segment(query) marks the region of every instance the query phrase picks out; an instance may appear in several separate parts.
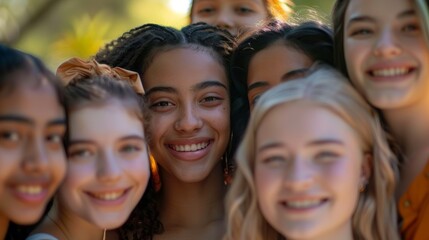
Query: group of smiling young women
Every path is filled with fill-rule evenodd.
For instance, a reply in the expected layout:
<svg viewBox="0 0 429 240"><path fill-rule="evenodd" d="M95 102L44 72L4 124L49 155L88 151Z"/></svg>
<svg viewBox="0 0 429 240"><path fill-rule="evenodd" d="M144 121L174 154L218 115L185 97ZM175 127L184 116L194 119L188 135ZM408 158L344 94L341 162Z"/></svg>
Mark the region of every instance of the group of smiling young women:
<svg viewBox="0 0 429 240"><path fill-rule="evenodd" d="M429 51L428 0L337 0L332 13L334 29L313 20L295 24L283 22L290 13L290 2L271 0L193 0L190 17L192 24L179 30L154 24L146 24L131 30L105 46L92 59L71 58L60 65L55 76L34 56L0 45L0 239L54 240L91 239L173 239L276 240L280 239L361 240L429 239L429 123Z"/></svg>

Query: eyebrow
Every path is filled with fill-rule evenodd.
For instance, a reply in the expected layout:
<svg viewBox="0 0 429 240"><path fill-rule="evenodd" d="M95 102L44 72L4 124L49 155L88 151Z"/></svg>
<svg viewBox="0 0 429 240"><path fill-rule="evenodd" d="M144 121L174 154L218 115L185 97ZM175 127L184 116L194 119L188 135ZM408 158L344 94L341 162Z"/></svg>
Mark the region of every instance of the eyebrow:
<svg viewBox="0 0 429 240"><path fill-rule="evenodd" d="M266 144L265 144L260 147L259 147L257 151L259 152L267 150L271 148L275 148L282 147L285 145L279 142L271 142Z"/></svg>
<svg viewBox="0 0 429 240"><path fill-rule="evenodd" d="M361 15L361 16L352 17L352 18L348 20L347 25L347 27L352 24L356 22L376 22L376 21L373 17ZM411 9L401 12L398 16L398 18L403 18L413 16L416 14L415 11L416 10Z"/></svg>
<svg viewBox="0 0 429 240"><path fill-rule="evenodd" d="M92 140L78 139L74 139L76 140L70 140L68 145L79 144L96 144L96 142ZM129 136L125 136L119 139L120 141L129 140L140 140L144 142L145 142L145 138L139 135L127 135Z"/></svg>
<svg viewBox="0 0 429 240"><path fill-rule="evenodd" d="M320 139L322 140L317 140L313 141L306 145L310 146L319 145L332 144L339 145L343 145L345 144L341 141L336 139Z"/></svg>
<svg viewBox="0 0 429 240"><path fill-rule="evenodd" d="M145 138L139 135L131 135L127 136L120 138L121 141L128 140L139 140L145 142L146 140Z"/></svg>
<svg viewBox="0 0 429 240"><path fill-rule="evenodd" d="M211 87L221 87L225 89L226 90L228 90L228 88L222 83L218 81L214 80L209 80L211 81L206 81L199 83L192 87L193 92L194 91L197 91L205 89Z"/></svg>
<svg viewBox="0 0 429 240"><path fill-rule="evenodd" d="M292 70L284 74L281 79L282 82L293 79L298 75L307 73L309 69L310 68L300 68L302 69L298 69Z"/></svg>
<svg viewBox="0 0 429 240"><path fill-rule="evenodd" d="M35 124L34 121L28 118L22 116L16 115L0 115L0 122L15 122L22 123L28 125L33 125ZM64 125L66 124L66 120L63 118L59 118L50 121L46 124L49 126Z"/></svg>
<svg viewBox="0 0 429 240"><path fill-rule="evenodd" d="M253 83L248 86L248 91L250 91L256 88L265 87L265 86L269 86L270 85L266 82L264 81L261 81Z"/></svg>
<svg viewBox="0 0 429 240"><path fill-rule="evenodd" d="M177 93L177 92L174 88L170 87L160 86L158 87L154 87L150 89L146 92L145 96L148 96L154 93L159 92L173 93Z"/></svg>

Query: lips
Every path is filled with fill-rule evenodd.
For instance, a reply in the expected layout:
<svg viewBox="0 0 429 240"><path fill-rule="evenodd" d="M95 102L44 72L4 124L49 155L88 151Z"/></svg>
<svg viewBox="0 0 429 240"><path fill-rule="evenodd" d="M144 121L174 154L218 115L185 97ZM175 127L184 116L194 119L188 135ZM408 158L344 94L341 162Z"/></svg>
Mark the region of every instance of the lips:
<svg viewBox="0 0 429 240"><path fill-rule="evenodd" d="M124 188L123 190L115 191L106 192L100 193L92 193L88 192L91 196L100 200L109 201L117 200L118 199L124 195L126 190Z"/></svg>
<svg viewBox="0 0 429 240"><path fill-rule="evenodd" d="M165 145L171 154L173 156L177 159L185 161L195 161L201 159L207 155L210 151L213 141L213 139L205 138L201 138L197 139L192 139L172 141L169 142Z"/></svg>
<svg viewBox="0 0 429 240"><path fill-rule="evenodd" d="M172 149L178 152L193 152L204 149L208 146L210 142L208 140L207 142L203 142L195 144L177 145L169 144L168 146Z"/></svg>
<svg viewBox="0 0 429 240"><path fill-rule="evenodd" d="M287 207L289 208L298 209L307 209L316 207L320 205L327 200L321 199L315 199L313 200L301 200L287 201L283 201L282 204Z"/></svg>
<svg viewBox="0 0 429 240"><path fill-rule="evenodd" d="M386 62L378 63L373 65L367 70L367 74L375 80L400 80L412 73L417 69L413 64L406 62L402 62L396 61L394 62Z"/></svg>
<svg viewBox="0 0 429 240"><path fill-rule="evenodd" d="M33 181L35 182L31 181L23 183L16 183L10 186L15 197L22 202L24 202L30 204L40 204L47 200L49 191L49 182L38 182L37 180Z"/></svg>
<svg viewBox="0 0 429 240"><path fill-rule="evenodd" d="M118 206L125 202L126 199L131 189L131 187L127 188L124 188L112 190L100 191L85 191L85 192L94 203L99 206Z"/></svg>

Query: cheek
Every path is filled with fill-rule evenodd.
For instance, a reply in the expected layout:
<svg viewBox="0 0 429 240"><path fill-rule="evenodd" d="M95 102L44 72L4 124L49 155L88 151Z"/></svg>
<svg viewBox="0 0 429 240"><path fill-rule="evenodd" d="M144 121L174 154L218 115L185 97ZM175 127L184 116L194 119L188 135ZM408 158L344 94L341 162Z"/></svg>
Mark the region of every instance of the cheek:
<svg viewBox="0 0 429 240"><path fill-rule="evenodd" d="M52 154L51 159L52 159L50 163L51 172L52 172L55 179L53 180L57 182L58 185L64 178L66 173L66 159L65 154L63 151L59 151Z"/></svg>
<svg viewBox="0 0 429 240"><path fill-rule="evenodd" d="M321 169L323 173L318 181L324 182L328 185L331 190L339 192L339 193L344 192L350 192L352 188L357 190L359 184L360 178L360 170L361 166L360 166L354 162L357 159L344 159L327 167L322 167Z"/></svg>
<svg viewBox="0 0 429 240"><path fill-rule="evenodd" d="M90 163L86 164L77 164L69 162L64 180L61 185L59 191L60 196L64 196L63 200L64 199L73 199L78 200L80 194L82 194L85 189L85 186L93 179L95 179L96 172L96 168Z"/></svg>
<svg viewBox="0 0 429 240"><path fill-rule="evenodd" d="M258 164L256 164L255 169L255 185L257 194L257 198L262 208L265 206L273 206L272 201L275 201L274 195L275 195L278 189L281 189L282 176L282 172L278 169L274 169L265 167Z"/></svg>
<svg viewBox="0 0 429 240"><path fill-rule="evenodd" d="M161 114L154 113L152 117L150 119L148 123L147 130L148 128L148 136L151 146L155 143L172 128L174 127L175 121L175 116L172 114L161 115Z"/></svg>
<svg viewBox="0 0 429 240"><path fill-rule="evenodd" d="M129 161L124 161L122 167L124 174L128 176L130 180L138 184L144 185L143 187L145 188L149 178L150 174L150 170L149 161L147 155L145 154L146 155L141 155L137 158L133 160Z"/></svg>

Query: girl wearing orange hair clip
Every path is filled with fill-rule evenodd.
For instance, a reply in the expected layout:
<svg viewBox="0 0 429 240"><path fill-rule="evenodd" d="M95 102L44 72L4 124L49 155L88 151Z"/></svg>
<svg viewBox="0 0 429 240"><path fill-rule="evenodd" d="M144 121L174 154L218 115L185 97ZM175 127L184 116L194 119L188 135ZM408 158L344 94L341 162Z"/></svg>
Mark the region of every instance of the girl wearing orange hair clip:
<svg viewBox="0 0 429 240"><path fill-rule="evenodd" d="M48 239L60 239L69 240L73 239L86 240L117 239L123 231L110 232L106 237L106 229L115 229L121 227L131 215L138 213L132 213L133 209L139 202L148 183L150 174L149 155L143 124L142 101L143 88L137 73L118 68L111 68L103 64L99 64L95 61L84 61L74 58L62 64L58 69L57 74L65 83L66 108L68 113L68 133L65 140L68 163L68 168L66 177L54 199L53 206L29 240ZM143 197L140 203L148 205Z"/></svg>
<svg viewBox="0 0 429 240"><path fill-rule="evenodd" d="M254 29L260 24L268 20L274 19L282 21L286 20L292 12L291 8L292 4L292 0L193 0L192 3L190 13L190 19L192 23L203 22L225 29L235 36Z"/></svg>

